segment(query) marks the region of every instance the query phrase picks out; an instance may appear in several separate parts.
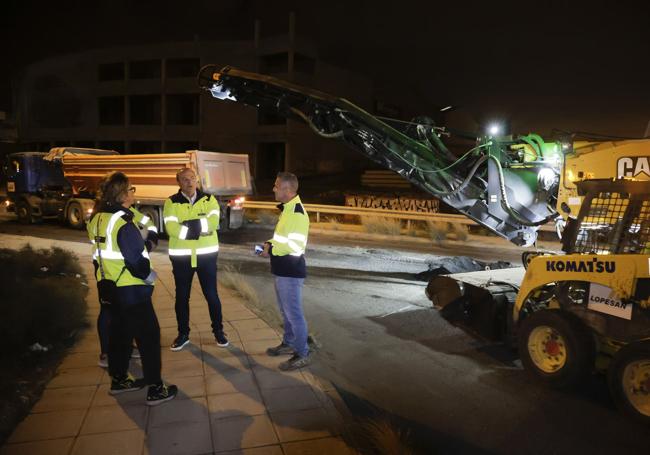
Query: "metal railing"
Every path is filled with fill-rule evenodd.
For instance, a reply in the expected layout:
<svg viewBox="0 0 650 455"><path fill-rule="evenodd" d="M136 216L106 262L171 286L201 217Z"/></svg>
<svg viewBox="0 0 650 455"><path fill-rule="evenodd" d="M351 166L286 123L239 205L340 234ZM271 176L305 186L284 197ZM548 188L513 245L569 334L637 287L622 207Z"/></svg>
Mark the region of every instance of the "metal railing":
<svg viewBox="0 0 650 455"><path fill-rule="evenodd" d="M406 220L407 224L411 221L426 221L447 222L473 226L479 226L479 224L463 215L426 212L418 212L386 209L328 205L314 204L304 204L307 211L316 215L316 222L320 222L320 214L334 214L356 216L372 216L397 219ZM271 210L276 209L278 202L252 201L244 201L244 208L253 209L260 209ZM550 223L541 227L540 230L545 231L555 231L555 226Z"/></svg>

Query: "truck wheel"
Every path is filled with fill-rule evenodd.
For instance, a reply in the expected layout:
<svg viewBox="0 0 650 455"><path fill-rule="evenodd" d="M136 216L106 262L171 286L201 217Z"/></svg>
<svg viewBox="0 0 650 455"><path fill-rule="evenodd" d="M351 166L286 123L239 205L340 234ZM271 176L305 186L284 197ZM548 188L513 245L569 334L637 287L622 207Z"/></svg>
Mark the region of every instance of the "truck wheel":
<svg viewBox="0 0 650 455"><path fill-rule="evenodd" d="M77 229L83 229L85 225L84 214L81 205L77 202L71 202L68 207L67 216L67 221L70 227Z"/></svg>
<svg viewBox="0 0 650 455"><path fill-rule="evenodd" d="M26 201L20 201L16 203L15 210L18 220L22 224L31 224L32 220L32 213L31 208Z"/></svg>
<svg viewBox="0 0 650 455"><path fill-rule="evenodd" d="M226 206L222 207L221 206L220 214L219 225L218 229L220 233L227 232L229 229L230 213L230 209Z"/></svg>
<svg viewBox="0 0 650 455"><path fill-rule="evenodd" d="M611 394L616 405L625 413L646 424L650 424L650 341L629 344L616 353L608 369L608 383Z"/></svg>
<svg viewBox="0 0 650 455"><path fill-rule="evenodd" d="M529 315L522 323L518 336L518 350L524 368L543 383L552 387L561 388L567 388L577 385L592 372L595 359L595 343L592 335L588 328L574 315L560 310L542 310Z"/></svg>

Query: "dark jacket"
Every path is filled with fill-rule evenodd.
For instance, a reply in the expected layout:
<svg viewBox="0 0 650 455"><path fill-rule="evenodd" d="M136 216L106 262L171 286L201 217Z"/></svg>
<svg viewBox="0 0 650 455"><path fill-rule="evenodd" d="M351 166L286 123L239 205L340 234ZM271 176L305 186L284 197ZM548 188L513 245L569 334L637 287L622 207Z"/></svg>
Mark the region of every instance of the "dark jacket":
<svg viewBox="0 0 650 455"><path fill-rule="evenodd" d="M145 243L139 230L133 222L133 213L129 210L121 206L104 205L99 208L99 212L108 213L115 213L121 210L126 213L121 217L128 222L120 228L117 234L117 241L119 250L124 257L125 266L133 276L144 280L151 274L151 264L149 259L143 257L142 252L145 247ZM117 288L118 296L119 300L124 304L132 304L141 303L143 299L150 297L153 292L153 285L135 285L133 286L121 286ZM96 272L99 266L95 259L93 262ZM150 243L147 249L149 252Z"/></svg>

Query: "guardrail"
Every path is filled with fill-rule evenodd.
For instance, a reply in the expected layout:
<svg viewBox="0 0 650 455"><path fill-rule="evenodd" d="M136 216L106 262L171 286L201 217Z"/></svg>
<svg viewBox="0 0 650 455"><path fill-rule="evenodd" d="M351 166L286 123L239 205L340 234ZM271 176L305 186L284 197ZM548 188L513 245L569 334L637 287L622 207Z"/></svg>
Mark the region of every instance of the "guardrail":
<svg viewBox="0 0 650 455"><path fill-rule="evenodd" d="M320 222L320 214L335 214L355 216L374 216L406 220L407 224L411 221L429 221L447 222L473 226L479 226L479 224L463 215L437 213L419 212L396 210L342 206L325 205L315 204L304 204L307 211L316 214L316 222ZM253 209L260 209L271 210L276 209L278 202L252 201L244 201L244 208ZM554 232L556 227L552 224L546 224L540 228L540 230Z"/></svg>

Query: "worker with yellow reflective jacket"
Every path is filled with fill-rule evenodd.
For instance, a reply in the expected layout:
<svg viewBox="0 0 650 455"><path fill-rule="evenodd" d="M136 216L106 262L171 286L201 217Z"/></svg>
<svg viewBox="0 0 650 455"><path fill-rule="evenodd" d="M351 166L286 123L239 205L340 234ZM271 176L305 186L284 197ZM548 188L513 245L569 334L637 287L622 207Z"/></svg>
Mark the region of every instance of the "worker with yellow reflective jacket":
<svg viewBox="0 0 650 455"><path fill-rule="evenodd" d="M271 356L292 355L289 359L278 366L282 370L291 370L310 365L310 353L308 345L308 330L303 310L302 293L306 271L306 263L304 258L309 228L309 218L298 194L298 179L293 173L281 172L277 175L273 189L276 200L282 203L277 206L281 211L272 239L265 243L261 256L270 257L271 271L274 276L277 300L284 324L284 332L282 341L278 346L267 348L267 354Z"/></svg>
<svg viewBox="0 0 650 455"><path fill-rule="evenodd" d="M217 232L220 212L219 203L213 195L203 193L198 187L197 176L191 168L184 168L178 172L176 178L180 188L178 192L167 199L164 204L163 213L165 229L169 237L169 254L176 286L175 297L175 307L178 335L169 348L173 351L179 351L190 342L189 311L189 302L192 280L196 271L202 290L208 306L212 330L218 346L226 347L229 343L223 330L222 315L222 308L217 289L217 264L219 245Z"/></svg>
<svg viewBox="0 0 650 455"><path fill-rule="evenodd" d="M100 344L100 351L98 365L103 368L108 368L108 349L109 341L110 313L106 305L101 305L100 301L100 309L97 320L97 328ZM130 207L133 217L133 221L141 231L147 251L151 252L157 247L159 238L158 231L151 218L145 215L133 207ZM135 347L132 353L132 358L139 358L139 352ZM100 206L98 200L92 213L96 213ZM92 242L92 234L89 234ZM95 261L95 267L97 268L97 262Z"/></svg>
<svg viewBox="0 0 650 455"><path fill-rule="evenodd" d="M143 239L133 220L133 213L130 209L134 201L135 188L131 186L128 177L120 172L114 172L105 177L100 186L100 198L98 210L88 224L87 229L93 245L93 260L95 264L99 298L103 305L107 306L110 312L108 366L111 379L110 393L114 395L140 389L148 385L146 404L151 406L160 404L175 398L178 387L165 385L161 377L160 330L152 302L153 284L156 277ZM128 372L133 337L137 339L140 351L144 376L143 380L136 380Z"/></svg>

